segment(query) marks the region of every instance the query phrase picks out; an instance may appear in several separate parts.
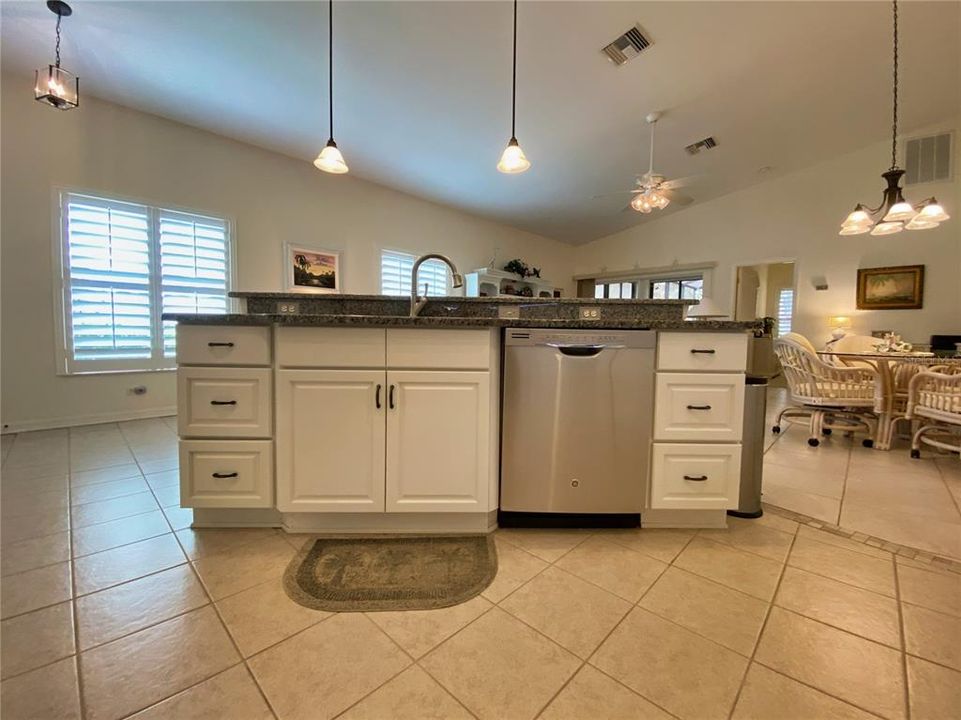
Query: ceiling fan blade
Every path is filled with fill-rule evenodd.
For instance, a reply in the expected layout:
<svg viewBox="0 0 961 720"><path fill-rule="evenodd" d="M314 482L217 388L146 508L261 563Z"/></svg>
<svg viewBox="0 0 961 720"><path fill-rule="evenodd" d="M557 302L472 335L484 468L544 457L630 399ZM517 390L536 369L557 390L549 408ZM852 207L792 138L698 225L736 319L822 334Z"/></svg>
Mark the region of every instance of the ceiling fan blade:
<svg viewBox="0 0 961 720"><path fill-rule="evenodd" d="M661 185L662 189L669 190L690 185L698 176L687 176L685 177L662 181Z"/></svg>
<svg viewBox="0 0 961 720"><path fill-rule="evenodd" d="M634 188L634 190L628 190L601 194L592 196L592 199L596 199L608 197L624 195L631 194L635 194L641 191Z"/></svg>
<svg viewBox="0 0 961 720"><path fill-rule="evenodd" d="M684 194L668 189L664 191L665 196L673 203L675 203L680 206L684 206L689 205L694 202L694 198Z"/></svg>

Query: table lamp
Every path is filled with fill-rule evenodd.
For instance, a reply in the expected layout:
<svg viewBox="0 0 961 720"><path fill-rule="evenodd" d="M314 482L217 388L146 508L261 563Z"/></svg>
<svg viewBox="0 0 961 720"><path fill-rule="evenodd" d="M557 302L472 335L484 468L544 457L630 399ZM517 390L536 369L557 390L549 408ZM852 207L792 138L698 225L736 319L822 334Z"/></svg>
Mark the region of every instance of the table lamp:
<svg viewBox="0 0 961 720"><path fill-rule="evenodd" d="M829 324L832 329L831 338L826 345L829 348L835 343L846 335L846 330L850 328L850 318L846 316L834 316L829 318Z"/></svg>

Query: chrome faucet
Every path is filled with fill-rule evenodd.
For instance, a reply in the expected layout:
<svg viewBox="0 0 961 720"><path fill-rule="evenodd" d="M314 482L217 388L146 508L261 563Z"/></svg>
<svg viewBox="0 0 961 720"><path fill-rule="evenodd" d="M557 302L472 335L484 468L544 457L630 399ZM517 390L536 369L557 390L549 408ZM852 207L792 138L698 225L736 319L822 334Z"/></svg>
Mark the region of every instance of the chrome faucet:
<svg viewBox="0 0 961 720"><path fill-rule="evenodd" d="M452 276L452 287L457 288L463 286L463 276L457 271L456 267L450 259L444 255L436 253L429 253L418 258L415 262L412 269L410 303L410 318L417 317L427 302L426 289L425 290L425 296L421 297L418 293L417 282L419 269L422 263L428 260L433 259L439 260L445 263L450 269Z"/></svg>

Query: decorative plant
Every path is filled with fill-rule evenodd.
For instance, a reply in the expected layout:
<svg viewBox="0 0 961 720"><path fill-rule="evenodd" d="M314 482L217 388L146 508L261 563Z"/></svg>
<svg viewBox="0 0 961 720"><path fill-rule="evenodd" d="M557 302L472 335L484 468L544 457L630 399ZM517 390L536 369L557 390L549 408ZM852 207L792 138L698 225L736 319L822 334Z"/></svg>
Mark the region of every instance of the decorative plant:
<svg viewBox="0 0 961 720"><path fill-rule="evenodd" d="M519 259L513 259L504 266L504 270L518 275L521 279L528 277L530 270L529 266L523 261Z"/></svg>

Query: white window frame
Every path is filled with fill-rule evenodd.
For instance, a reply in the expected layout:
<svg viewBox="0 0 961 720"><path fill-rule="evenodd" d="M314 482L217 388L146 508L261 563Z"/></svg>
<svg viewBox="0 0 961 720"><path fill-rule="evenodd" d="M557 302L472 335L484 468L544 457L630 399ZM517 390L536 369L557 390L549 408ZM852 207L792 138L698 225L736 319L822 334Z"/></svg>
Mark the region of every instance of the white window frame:
<svg viewBox="0 0 961 720"><path fill-rule="evenodd" d="M781 337L793 331L793 321L795 316L796 290L792 287L783 287L778 289L777 298L777 337ZM781 318L781 298L784 293L790 293L791 301L791 311L788 320L788 327L786 330L782 327Z"/></svg>
<svg viewBox="0 0 961 720"><path fill-rule="evenodd" d="M176 357L165 357L161 303L151 303L151 329L152 345L150 358L106 360L74 360L72 356L72 327L71 316L68 310L71 286L65 271L67 266L65 259L69 253L68 213L64 211L66 198L71 195L84 196L109 204L141 206L147 210L151 245L150 265L148 290L152 298L160 298L161 277L156 265L160 258L159 217L161 211L216 219L225 222L227 239L225 246L227 270L226 276L227 312L234 311L237 302L228 296L236 282L235 224L232 217L175 205L119 195L111 192L73 187L53 187L51 228L57 228L52 234L52 252L51 256L54 318L56 370L58 376L155 372L167 372L176 370Z"/></svg>
<svg viewBox="0 0 961 720"><path fill-rule="evenodd" d="M383 291L383 260L385 252L405 256L411 258L413 264L421 256L407 250L394 247L381 247L377 257L377 276L379 280L378 287L378 293L385 297L405 297L410 295L410 287L401 288L402 295L386 295ZM451 276L449 271L445 266L445 286L444 295L430 297L442 297L449 296L452 290L451 281ZM435 261L439 263L442 261Z"/></svg>

